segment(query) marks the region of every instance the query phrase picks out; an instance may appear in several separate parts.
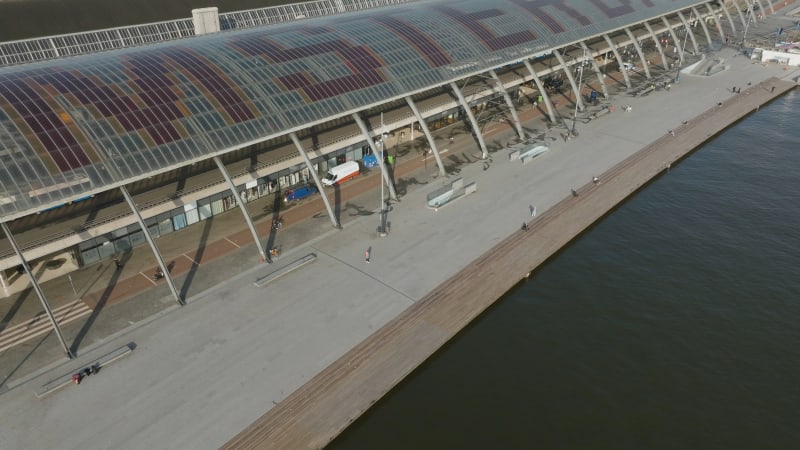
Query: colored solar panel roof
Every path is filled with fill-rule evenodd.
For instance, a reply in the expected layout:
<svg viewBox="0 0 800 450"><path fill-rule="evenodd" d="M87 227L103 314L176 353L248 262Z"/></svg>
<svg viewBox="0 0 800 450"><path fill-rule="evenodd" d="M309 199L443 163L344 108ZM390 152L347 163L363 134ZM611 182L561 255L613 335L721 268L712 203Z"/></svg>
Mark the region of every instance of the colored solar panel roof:
<svg viewBox="0 0 800 450"><path fill-rule="evenodd" d="M0 68L0 212L6 220L238 148L334 117L340 116L533 55L611 29L661 15L698 2L641 0L621 3L610 0L451 0L421 2L251 29L221 33L149 45Z"/></svg>

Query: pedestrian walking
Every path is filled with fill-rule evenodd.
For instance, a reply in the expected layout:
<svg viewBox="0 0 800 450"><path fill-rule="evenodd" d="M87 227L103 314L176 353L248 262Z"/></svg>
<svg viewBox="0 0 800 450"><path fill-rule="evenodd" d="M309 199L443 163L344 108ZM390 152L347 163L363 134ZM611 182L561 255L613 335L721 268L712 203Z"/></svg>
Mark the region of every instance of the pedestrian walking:
<svg viewBox="0 0 800 450"><path fill-rule="evenodd" d="M118 270L122 269L123 265L119 259L118 258L114 258L113 260L117 270Z"/></svg>
<svg viewBox="0 0 800 450"><path fill-rule="evenodd" d="M572 187L571 192L573 196L574 197L578 197L578 192L573 188Z"/></svg>
<svg viewBox="0 0 800 450"><path fill-rule="evenodd" d="M599 178L595 176L594 176L592 180L594 184L598 184L599 182Z"/></svg>
<svg viewBox="0 0 800 450"><path fill-rule="evenodd" d="M371 248L369 248L365 251L364 255L365 257L365 261L368 265L370 262L370 258Z"/></svg>
<svg viewBox="0 0 800 450"><path fill-rule="evenodd" d="M775 86L772 86L771 88L771 92L773 92L774 94Z"/></svg>
<svg viewBox="0 0 800 450"><path fill-rule="evenodd" d="M524 231L528 231L528 226L527 222L523 222L522 226L522 230Z"/></svg>
<svg viewBox="0 0 800 450"><path fill-rule="evenodd" d="M535 206L531 205L529 206L531 217L535 217L537 213L537 210Z"/></svg>

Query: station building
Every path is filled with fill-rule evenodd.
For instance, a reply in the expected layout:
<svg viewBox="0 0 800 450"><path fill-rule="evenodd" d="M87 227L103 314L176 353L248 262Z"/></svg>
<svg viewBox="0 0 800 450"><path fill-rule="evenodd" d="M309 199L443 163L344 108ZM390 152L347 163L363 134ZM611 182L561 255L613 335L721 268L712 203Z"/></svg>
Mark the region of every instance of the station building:
<svg viewBox="0 0 800 450"><path fill-rule="evenodd" d="M774 12L768 0L707 1L607 0L327 0L218 15L215 7L195 11L190 19L4 43L0 45L0 223L4 232L0 244L0 296L8 296L41 282L117 256L137 246L150 246L178 302L182 302L157 247L161 239L178 239L182 230L216 215L242 212L263 260L269 259L243 203L281 194L298 185L311 185L324 192L320 179L332 167L351 160L380 173L394 197L393 180L386 163L400 142L414 155L432 154L441 173L446 170L435 131L459 123L467 126L483 158L489 155L482 131L488 122L501 120L513 125L521 141L528 139L517 115L521 107L538 107L553 126L569 127L569 117L559 112L559 106L580 113L608 109L611 94L642 91L673 81L681 67L698 60L705 50L739 38L760 11ZM340 225L327 196L323 197L332 227ZM37 287L42 304L47 310L47 301Z"/></svg>

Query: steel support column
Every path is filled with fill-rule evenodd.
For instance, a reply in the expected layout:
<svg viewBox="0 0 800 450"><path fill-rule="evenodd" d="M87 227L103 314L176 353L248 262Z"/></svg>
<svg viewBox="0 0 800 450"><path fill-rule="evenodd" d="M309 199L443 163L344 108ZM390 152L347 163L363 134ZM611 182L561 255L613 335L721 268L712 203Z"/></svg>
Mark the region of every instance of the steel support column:
<svg viewBox="0 0 800 450"><path fill-rule="evenodd" d="M41 303L55 333L65 352L66 356L70 359L74 358L74 354L66 342L62 332L55 318L43 292L20 248L6 223L2 222L0 225L14 251L20 259L23 268L28 276L33 287Z"/></svg>
<svg viewBox="0 0 800 450"><path fill-rule="evenodd" d="M677 36L671 23L666 17L662 16L661 18L664 24L667 28L673 41L674 48L676 49L679 56L679 60L681 65L683 64L684 60L684 54L681 45L680 41Z"/></svg>
<svg viewBox="0 0 800 450"><path fill-rule="evenodd" d="M678 11L677 14L683 25L687 33L689 38L691 39L694 50L695 55L700 53L699 47L693 31L689 23L689 22L681 11Z"/></svg>
<svg viewBox="0 0 800 450"><path fill-rule="evenodd" d="M303 159L307 167L322 198L324 204L334 227L337 228L341 228L338 218L335 215L323 186L320 181L319 176L316 170L313 166L307 154L302 146L300 141L295 132L290 133L290 137Z"/></svg>
<svg viewBox="0 0 800 450"><path fill-rule="evenodd" d="M504 87L502 82L495 72L496 71L492 69L489 71L497 86L503 96L510 111L512 115L516 129L520 139L525 139L525 135L523 130L517 113L512 100Z"/></svg>
<svg viewBox="0 0 800 450"><path fill-rule="evenodd" d="M481 159L487 159L488 155L488 151L486 146L478 123L463 95L461 91L454 82L450 82L449 85L456 95L462 107L469 118L474 136L478 139L482 154Z"/></svg>
<svg viewBox="0 0 800 450"><path fill-rule="evenodd" d="M388 187L391 200L397 200L397 197L394 185L389 177L388 171L385 166L383 151L385 151L385 143L380 152L376 149L374 140L367 128L365 123L358 113L353 113L352 116L356 122L376 158L384 181ZM383 137L381 133L381 141Z"/></svg>
<svg viewBox="0 0 800 450"><path fill-rule="evenodd" d="M542 97L544 103L551 123L554 124L556 123L555 113L548 95L541 81L528 60L527 59L522 61L529 72L535 83L539 92Z"/></svg>
<svg viewBox="0 0 800 450"><path fill-rule="evenodd" d="M711 35L708 29L705 18L701 18L700 14L696 7L693 6L691 9L697 19L700 23L706 36L709 48L713 50L712 41Z"/></svg>
<svg viewBox="0 0 800 450"><path fill-rule="evenodd" d="M237 190L235 185L224 165L217 155L213 159L222 174L242 213L253 238L262 262L266 262L267 258L264 250L261 245L256 229L248 213L244 202Z"/></svg>
<svg viewBox="0 0 800 450"><path fill-rule="evenodd" d="M602 34L605 40L611 49L614 55L619 66L619 69L622 74L627 88L631 89L631 84L629 76L627 71L624 66L624 61L621 56L615 44L607 34Z"/></svg>
<svg viewBox="0 0 800 450"><path fill-rule="evenodd" d="M758 3L759 7L759 15L764 15L760 13L762 13L766 14L766 10L764 9L763 4L761 1L762 0L754 0ZM762 21L764 20L762 16Z"/></svg>
<svg viewBox="0 0 800 450"><path fill-rule="evenodd" d="M644 22L644 25L648 31L651 37L655 44L661 58L662 63L662 67L666 70L670 70L669 63L667 60L662 46L660 41L658 37L655 33L652 27L648 22Z"/></svg>
<svg viewBox="0 0 800 450"><path fill-rule="evenodd" d="M168 285L170 290L177 302L181 306L185 304L184 300L180 296L168 267L165 263L162 256L155 243L140 213L126 187L121 185L119 188L142 230L143 234L151 249L162 273Z"/></svg>
<svg viewBox="0 0 800 450"><path fill-rule="evenodd" d="M628 26L623 29L627 35L632 42L639 56L645 71L646 78L651 80L651 76L648 62L636 36L632 33Z"/></svg>
<svg viewBox="0 0 800 450"><path fill-rule="evenodd" d="M736 29L732 17L729 12L728 7L727 9L723 3L720 8L721 10L725 15L733 33L736 33ZM713 8L710 2L705 3L710 10Z"/></svg>
<svg viewBox="0 0 800 450"><path fill-rule="evenodd" d="M722 28L721 21L719 20L717 15L709 2L706 2L704 5L715 22L721 41L724 45L725 41L725 34Z"/></svg>
<svg viewBox="0 0 800 450"><path fill-rule="evenodd" d="M424 118L421 114L410 96L406 96L405 98L422 130L425 135L438 167L440 175L445 175L445 169L437 148L435 141Z"/></svg>
<svg viewBox="0 0 800 450"><path fill-rule="evenodd" d="M745 13L749 8L749 6L743 10L740 5L738 0L732 0L732 3L735 7L741 20L743 29L747 29L747 22L745 17ZM745 0L745 4L746 2L750 0Z"/></svg>
<svg viewBox="0 0 800 450"><path fill-rule="evenodd" d="M591 62L592 67L595 72L603 94L604 98L608 99L608 94L607 87L605 83L603 75L596 61L592 50L588 48L584 41L581 41L580 44L588 56Z"/></svg>
<svg viewBox="0 0 800 450"><path fill-rule="evenodd" d="M585 110L585 106L583 102L581 93L580 88L576 83L571 71L571 69L566 63L563 57L557 49L553 49L553 53L556 57L563 69L563 70L567 77L576 98L576 104L580 111Z"/></svg>

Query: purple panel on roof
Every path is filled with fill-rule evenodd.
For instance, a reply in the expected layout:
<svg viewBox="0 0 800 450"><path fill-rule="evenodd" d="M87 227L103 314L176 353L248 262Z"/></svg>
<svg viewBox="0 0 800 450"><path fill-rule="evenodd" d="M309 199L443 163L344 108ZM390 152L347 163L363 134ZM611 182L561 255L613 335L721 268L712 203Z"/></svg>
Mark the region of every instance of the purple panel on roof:
<svg viewBox="0 0 800 450"><path fill-rule="evenodd" d="M417 28L398 19L390 17L379 17L373 19L378 23L392 31L411 45L434 67L450 64L452 60L438 44L426 34L420 32Z"/></svg>
<svg viewBox="0 0 800 450"><path fill-rule="evenodd" d="M504 15L502 11L496 9L492 9L466 14L454 8L443 6L434 7L443 14L461 23L464 27L474 34L487 46L489 50L495 51L510 47L512 44L503 41L502 36L497 34L502 30L494 30L487 27L481 20L492 18ZM537 36L531 31L528 30L515 33L520 43L526 43L536 40Z"/></svg>

